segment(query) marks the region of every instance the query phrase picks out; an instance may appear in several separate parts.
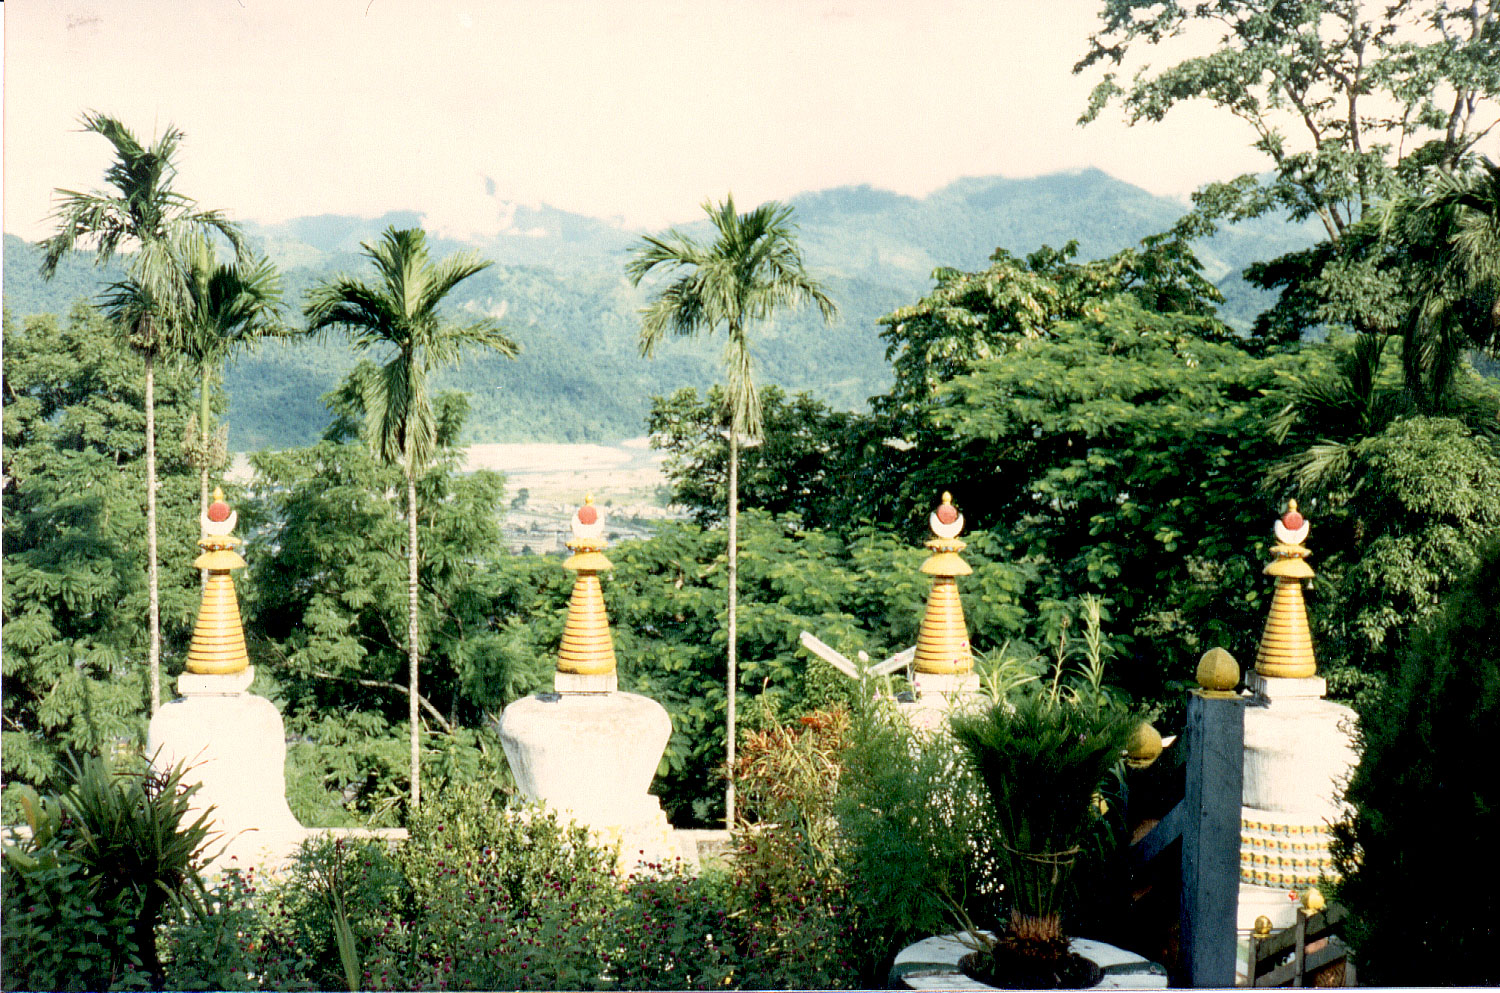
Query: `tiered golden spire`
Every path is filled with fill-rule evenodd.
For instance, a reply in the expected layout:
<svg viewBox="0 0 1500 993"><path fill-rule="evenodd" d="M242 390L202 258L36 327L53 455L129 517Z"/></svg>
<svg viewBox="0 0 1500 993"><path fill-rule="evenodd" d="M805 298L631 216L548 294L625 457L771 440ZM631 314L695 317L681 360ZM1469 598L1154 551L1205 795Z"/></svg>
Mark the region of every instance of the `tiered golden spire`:
<svg viewBox="0 0 1500 993"><path fill-rule="evenodd" d="M598 573L612 568L612 564L603 554L603 520L590 495L586 496L584 504L575 515L572 522L573 540L566 544L573 553L562 566L577 573L570 601L557 664L557 672L581 675L607 675L615 671L616 663L611 634Z"/></svg>
<svg viewBox="0 0 1500 993"><path fill-rule="evenodd" d="M922 565L921 572L934 577L915 648L914 665L917 672L933 674L963 674L972 671L973 659L956 580L957 576L972 574L972 568L958 555L966 546L957 536L963 528L963 519L952 503L951 493L944 492L940 507L930 516L930 525L935 536L925 546L935 552Z"/></svg>
<svg viewBox="0 0 1500 993"><path fill-rule="evenodd" d="M1310 527L1297 509L1297 501L1291 500L1285 515L1276 522L1274 530L1279 542L1270 549L1274 557L1262 572L1277 578L1268 617L1257 653L1255 669L1262 677L1305 678L1316 675L1316 666L1307 619L1301 580L1314 577L1314 572L1305 560L1309 553L1302 544Z"/></svg>
<svg viewBox="0 0 1500 993"><path fill-rule="evenodd" d="M249 663L231 570L243 568L247 562L233 549L242 542L230 534L237 522L237 514L224 502L222 490L216 487L213 501L201 519L203 536L198 543L205 551L195 559L193 566L208 573L186 663L187 672L196 674L223 675L237 673L246 669Z"/></svg>

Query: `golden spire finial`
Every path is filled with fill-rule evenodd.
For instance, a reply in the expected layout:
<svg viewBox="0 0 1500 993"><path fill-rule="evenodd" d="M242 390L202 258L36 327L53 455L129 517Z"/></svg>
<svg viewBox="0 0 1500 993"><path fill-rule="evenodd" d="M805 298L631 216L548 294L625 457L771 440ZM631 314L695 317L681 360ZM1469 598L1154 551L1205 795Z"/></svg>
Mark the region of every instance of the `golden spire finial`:
<svg viewBox="0 0 1500 993"><path fill-rule="evenodd" d="M213 501L200 519L203 536L198 543L205 551L194 560L194 567L208 572L193 633L186 665L187 672L197 674L224 675L244 671L249 663L237 600L230 571L246 566L245 560L233 549L241 542L230 534L237 522L237 514L224 502L222 488L215 488Z"/></svg>
<svg viewBox="0 0 1500 993"><path fill-rule="evenodd" d="M915 648L914 667L918 672L933 674L963 674L973 670L973 658L956 581L957 576L972 574L972 569L958 554L967 546L957 537L963 528L963 517L952 504L951 493L943 492L941 505L931 514L929 523L935 537L925 544L934 552L922 565L921 572L934 577Z"/></svg>
<svg viewBox="0 0 1500 993"><path fill-rule="evenodd" d="M586 495L584 504L575 514L572 521L573 538L566 546L574 552L562 565L577 574L569 604L557 665L557 672L591 676L611 674L617 669L612 640L598 573L612 568L612 563L602 554L604 523L603 516L593 505L592 495Z"/></svg>
<svg viewBox="0 0 1500 993"><path fill-rule="evenodd" d="M1301 581L1316 575L1306 561L1309 552L1303 544L1311 526L1298 511L1296 501L1291 499L1286 513L1275 522L1273 531L1279 542L1271 548L1273 559L1262 572L1277 578L1268 616L1257 652L1255 668L1260 676L1286 678L1306 678L1316 675L1316 666L1306 614Z"/></svg>

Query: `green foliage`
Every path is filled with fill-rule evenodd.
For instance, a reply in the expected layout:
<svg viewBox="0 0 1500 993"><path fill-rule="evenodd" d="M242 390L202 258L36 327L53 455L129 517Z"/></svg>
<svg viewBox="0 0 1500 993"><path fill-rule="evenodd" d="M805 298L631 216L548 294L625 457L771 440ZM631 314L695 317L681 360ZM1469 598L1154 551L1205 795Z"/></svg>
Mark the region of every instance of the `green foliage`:
<svg viewBox="0 0 1500 993"><path fill-rule="evenodd" d="M7 780L43 787L50 782L63 749L93 753L144 743L148 593L146 582L142 363L93 309L80 306L66 322L34 317L19 328L7 318L5 326L3 598L4 694L3 769ZM163 369L155 384L160 464L158 506L162 543L162 610L168 675L178 672L198 599L198 574L190 565L196 553L197 483L177 444L192 409L192 382L185 374Z"/></svg>
<svg viewBox="0 0 1500 993"><path fill-rule="evenodd" d="M842 860L849 900L860 930L856 938L859 978L868 985L883 982L896 951L911 941L952 930L954 913L981 926L996 924L1001 880L995 876L993 813L983 785L946 735L920 736L887 699L862 695L862 704L854 709L849 748L845 751L835 808L843 843Z"/></svg>
<svg viewBox="0 0 1500 993"><path fill-rule="evenodd" d="M1434 257L1432 231L1417 204L1447 201L1453 174L1466 175L1475 166L1474 151L1496 122L1500 84L1492 4L1426 0L1372 7L1353 0L1291 5L1267 0L1220 0L1195 6L1139 0L1104 0L1100 29L1074 71L1119 64L1173 36L1204 37L1215 28L1223 30L1212 50L1160 68L1144 66L1126 86L1109 70L1095 86L1082 121L1092 121L1111 103L1120 102L1130 122L1160 121L1177 105L1201 100L1248 123L1272 169L1209 184L1194 194L1195 209L1178 224L1185 233L1208 234L1220 223L1285 213L1294 220L1317 219L1327 241L1252 265L1245 275L1252 284L1281 292L1277 303L1257 318L1255 332L1272 340L1289 341L1322 324L1342 324L1368 334L1405 333L1410 384L1418 394L1439 395L1463 334L1433 317L1453 311L1433 301L1454 298L1453 255L1445 244ZM1416 228L1378 221L1386 200L1394 200L1397 215L1420 220Z"/></svg>
<svg viewBox="0 0 1500 993"><path fill-rule="evenodd" d="M1022 342L1046 337L1057 323L1079 319L1106 300L1128 293L1145 309L1206 316L1221 297L1200 274L1201 265L1185 241L1177 236L1156 235L1109 257L1081 264L1074 261L1079 244L1071 240L1061 250L1043 246L1021 260L1002 248L994 251L989 269L971 274L943 267L934 273L935 288L917 304L896 311L880 320L896 382L889 397L878 400L877 409L892 414L899 428L913 428L941 384L970 371L979 361L1002 356Z"/></svg>
<svg viewBox="0 0 1500 993"><path fill-rule="evenodd" d="M158 947L162 952L166 977L166 988L176 990L244 990L256 988L252 975L274 976L276 969L257 969L256 945L261 925L255 872L232 869L207 888L203 907L191 912L178 912L167 916L158 934Z"/></svg>
<svg viewBox="0 0 1500 993"><path fill-rule="evenodd" d="M974 471L956 476L953 490L971 526L994 528L1005 557L1037 564L1037 642L1051 643L1058 629L1047 617L1079 593L1101 595L1123 650L1118 679L1136 692L1159 696L1167 679L1190 671L1190 659L1215 644L1248 653L1259 627L1261 544L1271 508L1259 492L1261 472L1276 450L1265 429L1262 395L1292 358L1257 359L1233 342L1220 341L1203 318L1147 312L1127 297L1096 306L1086 318L1053 326L1046 338L1020 344L945 386L930 420L973 454Z"/></svg>
<svg viewBox="0 0 1500 993"><path fill-rule="evenodd" d="M410 977L410 935L401 922L409 915L410 895L407 882L380 842L322 838L305 842L285 878L262 890L256 900L256 927L250 930L251 971L262 988L375 989L416 988ZM349 984L347 972L352 957L359 959L358 986Z"/></svg>
<svg viewBox="0 0 1500 993"><path fill-rule="evenodd" d="M1500 784L1491 765L1471 759L1486 754L1500 717L1500 615L1494 591L1500 584L1500 545L1490 543L1476 566L1446 597L1441 612L1431 618L1402 653L1400 671L1389 692L1360 716L1362 759L1344 795L1355 811L1352 821L1341 827L1335 855L1343 878L1337 897L1352 912L1348 931L1362 980L1384 985L1494 986L1500 978L1491 948L1489 923L1496 913L1500 861L1494 847L1483 842L1500 831ZM1452 872L1451 852L1430 840L1434 824L1452 837L1479 841L1465 849L1462 872Z"/></svg>
<svg viewBox="0 0 1500 993"><path fill-rule="evenodd" d="M209 814L188 819L190 799L197 787L183 787L184 766L162 773L115 768L105 759L91 756L69 762L63 787L45 798L23 786L20 799L32 831L30 839L3 848L6 988L109 989L117 986L160 989L165 977L156 949L156 929L168 907L180 913L200 909L201 882L197 876L210 842Z"/></svg>
<svg viewBox="0 0 1500 993"><path fill-rule="evenodd" d="M772 384L759 392L765 437L760 444L739 450L738 483L741 505L777 516L794 515L806 528L844 531L860 519L860 494L851 477L863 472L865 451L853 436L870 429L871 418L832 410L804 392L791 396ZM700 525L723 520L728 498L728 450L723 389L715 385L702 397L690 386L665 397L654 397L647 425L653 448L666 453L663 469L671 483L671 502L691 509Z"/></svg>
<svg viewBox="0 0 1500 993"><path fill-rule="evenodd" d="M838 826L833 809L850 728L849 712L841 708L804 714L793 725L770 718L765 729L748 732L736 760L735 779L743 803L741 823L736 831L729 905L744 932L739 940L753 958L776 963L758 983L742 975L740 984L829 988L854 982L852 937L858 932L839 860Z"/></svg>

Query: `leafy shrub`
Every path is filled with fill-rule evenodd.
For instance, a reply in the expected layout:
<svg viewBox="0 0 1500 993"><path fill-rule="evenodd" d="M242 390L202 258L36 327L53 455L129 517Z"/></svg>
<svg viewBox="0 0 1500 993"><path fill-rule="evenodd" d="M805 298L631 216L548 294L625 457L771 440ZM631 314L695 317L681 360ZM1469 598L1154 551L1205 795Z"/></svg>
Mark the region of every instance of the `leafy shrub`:
<svg viewBox="0 0 1500 993"><path fill-rule="evenodd" d="M856 932L851 939L857 957L854 977L864 985L883 985L895 952L910 941L951 930L955 914L982 925L992 922L999 893L994 875L992 812L983 786L944 735L919 735L888 699L866 699L854 711L835 807L842 842L841 863Z"/></svg>
<svg viewBox="0 0 1500 993"><path fill-rule="evenodd" d="M604 971L608 986L622 990L681 989L722 989L744 979L744 962L731 920L725 910L731 899L729 878L713 872L695 878L676 870L634 879L624 893L621 906L613 916L603 953Z"/></svg>
<svg viewBox="0 0 1500 993"><path fill-rule="evenodd" d="M789 724L773 720L765 729L746 734L735 772L748 819L738 827L729 904L740 931L747 962L738 979L755 986L833 987L853 981L849 937L853 932L845 880L839 866L839 845L833 808L851 725L849 711L841 708L805 714Z"/></svg>
<svg viewBox="0 0 1500 993"><path fill-rule="evenodd" d="M410 824L410 838L397 855L414 895L413 934L432 981L456 988L585 988L598 983L600 931L619 896L613 853L591 844L586 829L559 823L555 815L540 808L505 806L487 785L453 787L424 804Z"/></svg>
<svg viewBox="0 0 1500 993"><path fill-rule="evenodd" d="M252 978L257 973L256 948L261 919L256 899L257 886L254 870L228 872L209 889L201 912L175 913L165 921L159 935L158 946L162 951L168 989L177 990L243 990L255 988Z"/></svg>
<svg viewBox="0 0 1500 993"><path fill-rule="evenodd" d="M1380 985L1494 985L1500 982L1500 965L1493 953L1493 922L1500 910L1500 859L1492 840L1500 835L1500 781L1492 763L1475 760L1492 753L1500 715L1500 574L1500 543L1491 543L1480 557L1480 565L1448 595L1443 610L1411 640L1392 690L1360 716L1363 756L1345 794L1354 811L1352 821L1339 828L1335 854L1343 881L1336 894L1351 913L1348 931L1362 978ZM1440 837L1462 845L1461 872L1454 872L1454 845L1441 843Z"/></svg>
<svg viewBox="0 0 1500 993"><path fill-rule="evenodd" d="M253 943L251 970L271 989L310 983L316 989L355 989L349 973L354 972L359 985L375 988L407 988L413 971L408 935L411 898L408 884L381 841L322 837L306 841L283 878L258 896L259 928ZM384 976L371 966L380 963Z"/></svg>
<svg viewBox="0 0 1500 993"><path fill-rule="evenodd" d="M144 984L158 988L166 981L156 946L156 930L166 910L200 911L202 887L198 874L210 836L207 813L188 821L189 804L197 786L183 786L184 764L164 773L121 768L98 756L67 757L61 790L44 799L28 788L21 799L34 832L29 840L4 847L4 968L7 987L104 989Z"/></svg>

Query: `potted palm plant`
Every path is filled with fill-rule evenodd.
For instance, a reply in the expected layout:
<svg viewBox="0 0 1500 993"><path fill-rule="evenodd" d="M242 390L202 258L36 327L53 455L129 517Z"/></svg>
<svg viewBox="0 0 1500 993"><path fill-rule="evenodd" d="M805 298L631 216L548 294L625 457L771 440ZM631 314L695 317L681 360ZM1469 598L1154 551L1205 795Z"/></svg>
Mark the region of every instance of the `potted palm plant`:
<svg viewBox="0 0 1500 993"><path fill-rule="evenodd" d="M1110 777L1141 717L1131 708L1115 703L1094 682L1067 689L1055 681L981 710L953 717L951 732L989 792L994 809L995 841L993 850L1009 913L1004 929L996 936L970 929L976 951L966 960L966 972L991 985L1018 988L1063 988L1093 986L1099 981L1099 966L1074 951L1064 929L1064 913L1081 857L1097 842L1102 811L1100 787Z"/></svg>

